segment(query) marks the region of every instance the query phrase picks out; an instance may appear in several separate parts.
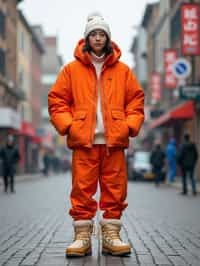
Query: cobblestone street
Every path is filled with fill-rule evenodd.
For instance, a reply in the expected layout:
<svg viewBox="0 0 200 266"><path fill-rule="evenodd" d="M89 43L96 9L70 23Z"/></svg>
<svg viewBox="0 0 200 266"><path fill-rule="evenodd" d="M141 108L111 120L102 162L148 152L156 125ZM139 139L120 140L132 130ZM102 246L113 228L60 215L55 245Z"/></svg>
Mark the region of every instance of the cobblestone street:
<svg viewBox="0 0 200 266"><path fill-rule="evenodd" d="M64 253L66 246L71 242L73 234L71 223L71 218L68 216L70 184L70 176L60 175L56 177L40 178L27 182L21 182L16 184L16 194L6 194L2 192L3 189L1 185L0 200L0 265L13 266L31 266L35 265L40 266L62 266L67 265L74 266L113 265L117 266L121 265L125 266L148 265L171 265L182 266L187 265L200 266L200 196L193 197L192 195L184 196L179 195L177 189L164 186L157 188L152 183L129 183L129 188L128 199L129 205L123 216L124 227L122 233L122 237L132 245L133 251L131 256L122 258L102 255L97 232L93 238L93 252L92 256L78 259L66 259Z"/></svg>

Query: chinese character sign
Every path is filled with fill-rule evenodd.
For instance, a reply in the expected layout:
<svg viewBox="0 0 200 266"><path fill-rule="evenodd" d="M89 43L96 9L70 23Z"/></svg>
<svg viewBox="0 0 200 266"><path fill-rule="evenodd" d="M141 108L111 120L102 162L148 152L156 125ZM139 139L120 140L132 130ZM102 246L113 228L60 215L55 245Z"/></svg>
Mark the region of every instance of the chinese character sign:
<svg viewBox="0 0 200 266"><path fill-rule="evenodd" d="M152 100L157 102L158 101L161 99L161 78L160 73L156 72L153 72L151 76L151 98Z"/></svg>
<svg viewBox="0 0 200 266"><path fill-rule="evenodd" d="M199 20L200 12L200 6L197 4L183 4L181 7L181 15L182 35L182 54L185 55L199 55L200 53L200 18Z"/></svg>
<svg viewBox="0 0 200 266"><path fill-rule="evenodd" d="M166 49L164 52L164 65L165 71L164 80L164 84L165 88L169 89L173 89L176 88L177 82L177 80L173 73L172 68L173 65L177 58L177 53L175 49Z"/></svg>

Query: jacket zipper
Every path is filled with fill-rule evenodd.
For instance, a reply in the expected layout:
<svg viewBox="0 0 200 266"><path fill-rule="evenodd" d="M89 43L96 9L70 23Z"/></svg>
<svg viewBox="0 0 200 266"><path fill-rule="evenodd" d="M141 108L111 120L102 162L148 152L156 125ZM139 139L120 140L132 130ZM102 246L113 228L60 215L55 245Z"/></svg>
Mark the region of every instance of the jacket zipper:
<svg viewBox="0 0 200 266"><path fill-rule="evenodd" d="M97 99L96 95L97 97L96 91L96 87L98 79L97 81L97 79L96 70L95 70L93 65L91 64L94 71L95 76L95 80L94 93L94 100L96 104L95 103L95 107L96 105L94 115L92 115L92 121L95 121L94 116L95 115L96 117L97 107L96 109L97 105L96 100ZM92 147L94 138L93 139L94 127L92 122L91 125L91 130L90 143L90 147Z"/></svg>
<svg viewBox="0 0 200 266"><path fill-rule="evenodd" d="M106 106L105 99L106 99L104 90L103 81L102 84L102 88L101 85L101 79L102 73L104 69L105 68L103 68L100 75L100 86L99 91L100 89L100 95L101 107L103 119L104 130L106 131L104 131L105 135L104 133L105 139L106 151L106 155L108 156L110 155L109 148L107 142L107 126L106 124L105 113L107 113L102 110L106 110ZM104 103L103 101L104 98ZM101 92L102 90L102 94ZM105 105L105 109L104 107Z"/></svg>

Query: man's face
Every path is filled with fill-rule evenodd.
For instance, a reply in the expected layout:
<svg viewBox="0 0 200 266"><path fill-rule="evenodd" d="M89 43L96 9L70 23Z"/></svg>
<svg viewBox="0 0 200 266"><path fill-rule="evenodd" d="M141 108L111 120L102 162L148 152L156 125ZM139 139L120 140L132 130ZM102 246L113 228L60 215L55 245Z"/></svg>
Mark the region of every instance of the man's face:
<svg viewBox="0 0 200 266"><path fill-rule="evenodd" d="M12 146L14 144L14 140L13 136L8 136L7 143L8 146Z"/></svg>
<svg viewBox="0 0 200 266"><path fill-rule="evenodd" d="M92 31L89 35L89 44L93 51L93 52L99 56L103 53L103 50L105 46L107 39L106 33L102 30L96 30Z"/></svg>

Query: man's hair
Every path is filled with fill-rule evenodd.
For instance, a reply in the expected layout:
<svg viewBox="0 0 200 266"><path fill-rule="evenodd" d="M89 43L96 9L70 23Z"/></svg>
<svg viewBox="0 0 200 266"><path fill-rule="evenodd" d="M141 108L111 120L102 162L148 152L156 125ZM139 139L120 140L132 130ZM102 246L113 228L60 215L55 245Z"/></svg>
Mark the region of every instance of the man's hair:
<svg viewBox="0 0 200 266"><path fill-rule="evenodd" d="M187 132L185 135L184 133L184 139L185 141L189 141L190 140L190 136Z"/></svg>
<svg viewBox="0 0 200 266"><path fill-rule="evenodd" d="M110 41L108 37L107 36L107 40L104 48L103 49L103 53L104 51L105 55L109 55L109 54L113 53L113 49ZM89 43L89 36L88 36L85 41L85 45L83 47L83 52L91 52L92 50L92 49Z"/></svg>

